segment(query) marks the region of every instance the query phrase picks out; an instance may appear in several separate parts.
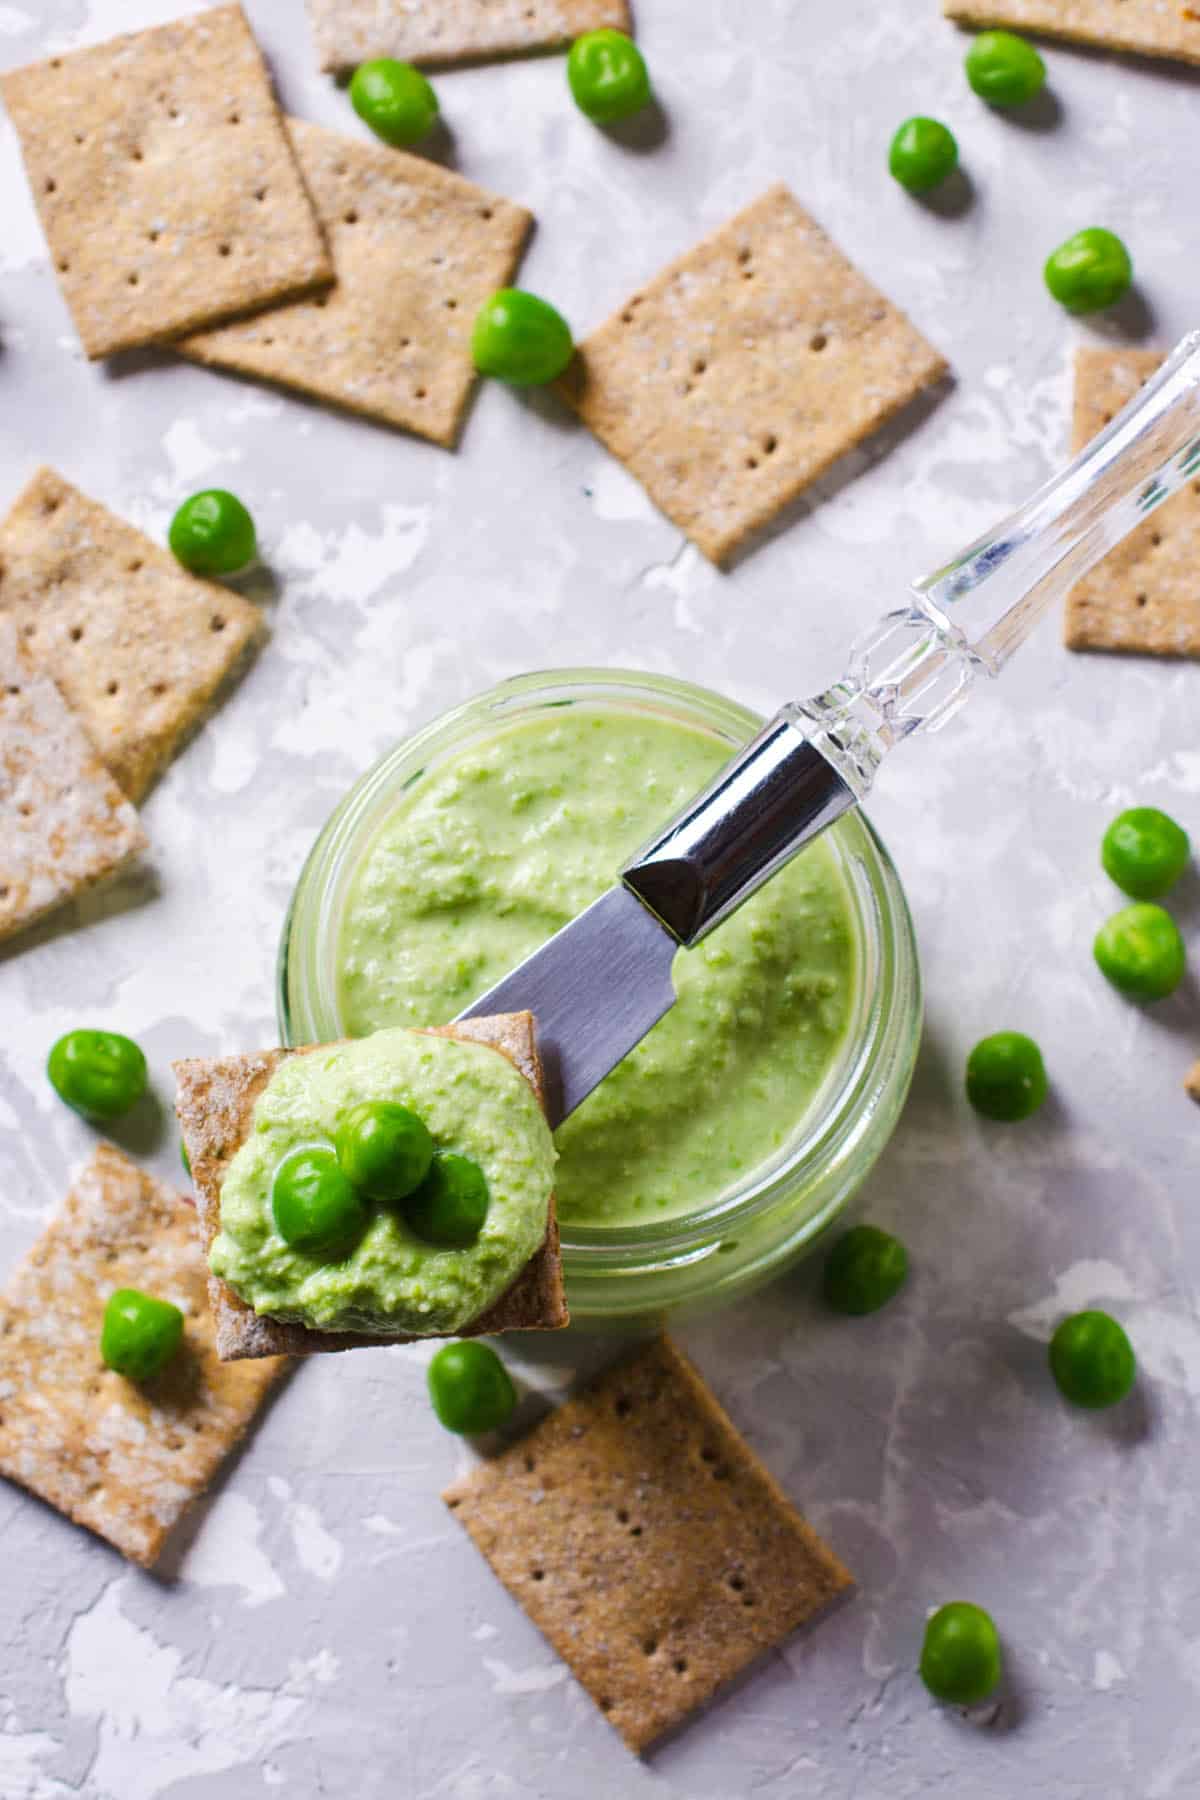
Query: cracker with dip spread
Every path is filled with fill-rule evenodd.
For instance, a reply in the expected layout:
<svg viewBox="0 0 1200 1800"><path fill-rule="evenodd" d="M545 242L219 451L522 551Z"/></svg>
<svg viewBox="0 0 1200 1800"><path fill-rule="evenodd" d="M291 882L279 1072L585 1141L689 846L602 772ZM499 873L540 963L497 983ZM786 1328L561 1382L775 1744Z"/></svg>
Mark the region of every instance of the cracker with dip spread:
<svg viewBox="0 0 1200 1800"><path fill-rule="evenodd" d="M584 32L606 27L632 31L628 0L488 0L484 5L478 0L307 0L312 31L322 69L346 75L367 59L386 57L425 66L446 66L563 47Z"/></svg>
<svg viewBox="0 0 1200 1800"><path fill-rule="evenodd" d="M110 878L147 846L136 812L115 783L54 683L34 669L22 650L15 621L0 612L0 940L9 936L94 885Z"/></svg>
<svg viewBox="0 0 1200 1800"><path fill-rule="evenodd" d="M491 293L511 280L533 222L531 213L424 159L363 143L307 121L288 120L289 137L328 239L338 279L333 290L183 339L176 348L205 365L266 379L451 447L455 442L477 377L470 345L473 318Z"/></svg>
<svg viewBox="0 0 1200 1800"><path fill-rule="evenodd" d="M1200 63L1200 14L1180 0L943 0L946 16L970 27L1004 27L1102 48Z"/></svg>
<svg viewBox="0 0 1200 1800"><path fill-rule="evenodd" d="M284 1353L298 1355L408 1342L421 1337L490 1335L510 1330L555 1329L567 1324L552 1186L553 1152L544 1118L544 1079L531 1014L468 1019L430 1032L394 1031L337 1044L176 1063L176 1108L189 1158L203 1245L210 1260L209 1294L216 1325L218 1353L226 1360ZM354 1255L331 1260L327 1273L319 1258L289 1260L270 1212L274 1149L270 1131L293 1122L299 1102L270 1084L290 1064L312 1064L295 1075L320 1081L328 1068L335 1080L386 1038L395 1052L431 1054L427 1039L448 1039L471 1054L450 1057L446 1091L436 1103L455 1140L467 1136L466 1154L492 1136L491 1177L518 1186L522 1171L504 1157L532 1089L539 1142L545 1138L547 1176L528 1256L480 1311L441 1328L435 1309L448 1289L453 1304L470 1269L455 1258L493 1254L490 1240L505 1228L510 1191L493 1189L478 1247L429 1250L422 1265L401 1275L407 1306L434 1316L429 1331L373 1328L365 1315L348 1331L335 1324L348 1307L365 1314L355 1283L384 1279L378 1271L413 1259L413 1240L396 1208L378 1206ZM510 1066L499 1109L490 1124L469 1085L473 1074L497 1082L496 1056ZM331 1136L334 1119L345 1115L348 1093L325 1099L328 1117L299 1133L305 1143ZM285 1304L267 1310L281 1257L293 1282ZM407 1080L374 1072L372 1097L395 1098ZM239 1178L240 1228L231 1232L228 1218L228 1182ZM244 1175L248 1145L266 1158L261 1172ZM210 1271L214 1261L231 1270L229 1281ZM247 1181L258 1210L245 1206ZM428 1121L436 1140L435 1112ZM422 1283L430 1298L417 1298ZM522 1085L510 1085L514 1069Z"/></svg>
<svg viewBox="0 0 1200 1800"><path fill-rule="evenodd" d="M1064 638L1069 649L1114 651L1177 657L1200 657L1200 462L1189 487L1158 507L1070 592L1064 613ZM1164 361L1162 353L1125 349L1084 348L1076 352L1073 448L1078 452L1113 419Z"/></svg>
<svg viewBox="0 0 1200 1800"><path fill-rule="evenodd" d="M330 282L333 272L319 226L290 149L263 59L240 5L229 5L15 70L0 78L0 92L17 131L34 198L61 288L89 359L145 345Z"/></svg>
<svg viewBox="0 0 1200 1800"><path fill-rule="evenodd" d="M851 1590L852 1579L836 1556L807 1525L690 1364L664 1337L612 1367L518 1441L447 1490L443 1497L498 1576L629 1745L639 1753L711 1698L719 1688Z"/></svg>
<svg viewBox="0 0 1200 1800"><path fill-rule="evenodd" d="M558 384L560 393L619 461L639 479L656 505L715 563L726 559L824 473L946 373L946 362L906 318L848 261L781 183L666 268L578 346L576 359Z"/></svg>
<svg viewBox="0 0 1200 1800"><path fill-rule="evenodd" d="M36 473L0 526L0 618L14 621L23 647L37 669L54 680L124 793L136 803L203 719L266 633L261 610L231 589L188 574L169 552L45 467Z"/></svg>
<svg viewBox="0 0 1200 1800"><path fill-rule="evenodd" d="M0 1471L143 1566L154 1565L174 1524L207 1486L246 1432L287 1365L283 1359L229 1367L219 1361L205 1289L206 1270L190 1204L109 1145L101 1144L0 1298ZM105 1303L115 1290L132 1287L178 1306L186 1316L183 1344L166 1369L152 1381L138 1385L105 1367L99 1350Z"/></svg>

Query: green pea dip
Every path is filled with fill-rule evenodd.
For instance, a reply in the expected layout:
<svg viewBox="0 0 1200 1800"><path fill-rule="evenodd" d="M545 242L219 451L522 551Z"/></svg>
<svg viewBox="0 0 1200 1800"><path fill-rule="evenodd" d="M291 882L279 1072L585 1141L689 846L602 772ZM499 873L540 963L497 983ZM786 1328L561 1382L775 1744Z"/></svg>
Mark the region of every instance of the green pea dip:
<svg viewBox="0 0 1200 1800"><path fill-rule="evenodd" d="M623 862L727 761L730 748L713 735L658 715L582 703L546 711L438 762L413 783L381 825L349 883L339 941L340 1002L345 1029L355 1037L396 1025L426 1025L450 1020L610 886ZM557 1210L565 1226L618 1229L669 1219L704 1207L761 1166L792 1137L838 1059L855 1003L859 953L851 903L834 851L820 839L696 949L678 954L674 968L678 1004L558 1130Z"/></svg>
<svg viewBox="0 0 1200 1800"><path fill-rule="evenodd" d="M284 1061L256 1102L251 1132L230 1163L220 1194L220 1230L210 1249L210 1268L260 1314L325 1330L407 1334L452 1334L496 1301L540 1247L546 1232L555 1161L553 1141L538 1099L523 1075L502 1053L485 1046L399 1028ZM374 1206L365 1232L352 1253L330 1261L287 1245L275 1227L271 1206L272 1180L280 1160L302 1146L331 1145L344 1115L361 1101L397 1101L422 1117L438 1150L468 1157L484 1172L489 1194L488 1212L478 1239L469 1248L443 1249L422 1241L406 1227L402 1208Z"/></svg>

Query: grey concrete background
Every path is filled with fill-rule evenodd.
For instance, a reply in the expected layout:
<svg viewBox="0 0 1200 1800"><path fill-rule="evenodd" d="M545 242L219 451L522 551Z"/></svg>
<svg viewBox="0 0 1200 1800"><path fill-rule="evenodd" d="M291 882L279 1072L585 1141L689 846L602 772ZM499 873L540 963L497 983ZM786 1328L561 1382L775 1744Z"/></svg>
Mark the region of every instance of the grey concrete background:
<svg viewBox="0 0 1200 1800"><path fill-rule="evenodd" d="M1158 802L1200 831L1200 670L1067 655L1054 624L940 739L896 756L872 808L909 886L928 979L928 1033L910 1109L858 1207L909 1241L914 1277L902 1301L867 1322L824 1317L809 1268L682 1338L747 1436L861 1580L856 1602L783 1652L644 1766L635 1764L443 1512L437 1491L468 1455L428 1414L420 1353L369 1352L301 1368L162 1580L145 1577L14 1489L0 1487L0 1792L9 1800L240 1800L279 1789L301 1796L708 1800L767 1795L1163 1800L1200 1792L1200 1452L1197 1448L1200 1119L1180 1088L1200 1035L1195 986L1145 1016L1120 1003L1090 968L1090 935L1117 898L1097 869L1097 839L1120 804ZM482 392L457 456L153 354L98 368L82 360L48 267L9 127L0 123L0 492L5 503L41 459L155 533L197 485L231 484L253 505L267 554L273 641L240 690L169 772L144 811L154 845L147 872L0 958L0 1258L5 1269L34 1237L92 1139L43 1081L46 1046L71 1025L111 1022L143 1041L165 1100L169 1058L271 1041L273 956L284 904L313 834L346 785L397 735L503 676L547 663L637 664L709 682L763 707L824 684L853 632L1048 473L1066 443L1071 344L1105 336L1164 344L1200 319L1196 292L1198 76L1181 69L1050 49L1051 104L1030 121L989 114L960 76L963 41L930 0L642 0L639 25L669 126L653 147L614 144L572 111L559 59L445 75L438 83L460 169L535 208L540 227L523 273L586 330L674 252L781 176L953 361L957 385L908 435L863 453L730 577L709 569L587 435L546 404ZM994 1609L1011 1671L1003 1704L970 1722L932 1706L913 1672L925 1611L956 1596ZM1096 1302L1125 1319L1142 1360L1139 1396L1111 1418L1068 1415L1046 1381L1042 1344L1060 1310ZM1041 291L1041 258L1068 232L1094 222L1122 232L1138 265L1140 302L1103 327L1071 325ZM960 1096L961 1060L979 1034L1011 1024L1042 1040L1054 1099L1026 1129L987 1128ZM177 0L2 0L0 64L170 17ZM918 109L944 116L960 136L972 204L956 217L908 201L882 172L893 125ZM288 108L358 131L345 99L315 71L300 0L247 0ZM565 1382L591 1351L572 1337L527 1371L543 1389ZM163 1122L133 1144L166 1177L177 1174L174 1132ZM1194 952L1200 948L1200 886L1193 875L1177 897Z"/></svg>

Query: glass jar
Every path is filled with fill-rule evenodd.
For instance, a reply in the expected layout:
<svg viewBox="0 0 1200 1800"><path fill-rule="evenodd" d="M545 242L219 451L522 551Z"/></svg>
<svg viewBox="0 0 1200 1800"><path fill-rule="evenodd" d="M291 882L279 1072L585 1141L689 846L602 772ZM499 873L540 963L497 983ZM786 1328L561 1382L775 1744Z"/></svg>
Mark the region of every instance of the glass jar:
<svg viewBox="0 0 1200 1800"><path fill-rule="evenodd" d="M858 953L856 1000L840 1053L816 1096L781 1149L714 1202L661 1222L615 1228L562 1227L562 1254L571 1315L580 1324L645 1322L681 1308L707 1307L742 1295L812 1247L863 1181L897 1123L911 1077L921 1029L920 977L912 923L898 877L882 843L862 815L852 811L826 834L846 884ZM633 672L571 669L519 676L436 719L391 750L353 787L328 821L304 866L286 918L278 970L278 1011L283 1040L291 1046L345 1037L338 988L338 949L344 905L356 870L393 806L433 765L548 707L589 706L654 715L708 732L734 751L763 723L755 713L711 691L668 677Z"/></svg>

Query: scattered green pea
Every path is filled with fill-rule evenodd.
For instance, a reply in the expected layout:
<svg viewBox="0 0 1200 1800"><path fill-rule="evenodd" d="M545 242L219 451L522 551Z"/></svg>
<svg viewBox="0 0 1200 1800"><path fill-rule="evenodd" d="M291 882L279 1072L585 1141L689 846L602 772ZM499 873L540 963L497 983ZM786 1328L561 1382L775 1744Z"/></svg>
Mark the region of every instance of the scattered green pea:
<svg viewBox="0 0 1200 1800"><path fill-rule="evenodd" d="M182 503L173 517L168 534L169 545L177 560L191 572L206 576L233 575L246 568L257 557L257 542L253 519L241 501L227 490L214 489L198 492Z"/></svg>
<svg viewBox="0 0 1200 1800"><path fill-rule="evenodd" d="M1065 1318L1056 1329L1049 1344L1048 1359L1053 1378L1064 1397L1077 1407L1098 1410L1117 1404L1130 1392L1136 1377L1136 1359L1128 1337L1119 1323L1101 1310L1086 1310Z"/></svg>
<svg viewBox="0 0 1200 1800"><path fill-rule="evenodd" d="M434 1154L434 1143L424 1122L410 1110L396 1103L364 1101L351 1108L337 1129L335 1140L337 1159L344 1176L359 1192L385 1204L405 1200L419 1187L429 1173Z"/></svg>
<svg viewBox="0 0 1200 1800"><path fill-rule="evenodd" d="M906 1248L898 1239L874 1226L863 1224L850 1229L835 1244L826 1261L823 1278L823 1293L827 1304L836 1311L851 1315L867 1315L883 1307L899 1292L907 1277L908 1259Z"/></svg>
<svg viewBox="0 0 1200 1800"><path fill-rule="evenodd" d="M435 1354L428 1367L428 1389L436 1416L446 1429L461 1434L477 1434L496 1429L507 1421L516 1405L516 1391L507 1370L494 1350L474 1339L446 1345Z"/></svg>
<svg viewBox="0 0 1200 1800"><path fill-rule="evenodd" d="M379 58L362 63L355 71L349 86L349 97L356 113L378 137L393 146L412 145L427 135L438 117L439 105L435 92L424 74L411 65L391 58Z"/></svg>
<svg viewBox="0 0 1200 1800"><path fill-rule="evenodd" d="M1107 229L1092 227L1079 231L1062 243L1048 258L1044 267L1044 279L1049 292L1069 313L1081 315L1111 307L1127 293L1133 281L1133 269L1129 254L1121 239Z"/></svg>
<svg viewBox="0 0 1200 1800"><path fill-rule="evenodd" d="M476 315L472 336L472 355L477 370L519 386L542 385L554 379L568 366L574 352L570 327L554 307L540 297L520 289L504 288L493 294Z"/></svg>
<svg viewBox="0 0 1200 1800"><path fill-rule="evenodd" d="M1160 905L1140 901L1117 912L1100 928L1093 945L1095 961L1110 983L1126 996L1143 1003L1167 998L1179 985L1185 973L1186 955L1183 939L1174 920Z"/></svg>
<svg viewBox="0 0 1200 1800"><path fill-rule="evenodd" d="M1141 807L1122 812L1109 826L1102 841L1101 860L1106 873L1125 893L1139 900L1157 900L1172 887L1182 873L1190 857L1189 835L1169 815L1155 808Z"/></svg>
<svg viewBox="0 0 1200 1800"><path fill-rule="evenodd" d="M184 1333L184 1315L176 1305L134 1289L116 1290L108 1299L103 1317L100 1345L101 1358L107 1367L135 1382L148 1382L162 1372L179 1350Z"/></svg>
<svg viewBox="0 0 1200 1800"><path fill-rule="evenodd" d="M147 1084L147 1059L137 1044L121 1033L81 1028L64 1035L51 1048L47 1064L48 1077L57 1094L71 1107L89 1120L110 1121L127 1113L144 1094Z"/></svg>
<svg viewBox="0 0 1200 1800"><path fill-rule="evenodd" d="M415 1234L431 1244L447 1247L466 1247L476 1242L487 1216L489 1201L488 1184L483 1170L470 1159L451 1152L434 1156L426 1178L405 1203L405 1219Z"/></svg>
<svg viewBox="0 0 1200 1800"><path fill-rule="evenodd" d="M927 1688L936 1699L955 1705L971 1706L987 1698L1000 1683L1003 1665L999 1635L989 1613L970 1602L951 1602L937 1610L927 1621L920 1661L920 1674Z"/></svg>
<svg viewBox="0 0 1200 1800"><path fill-rule="evenodd" d="M360 1196L343 1173L333 1149L322 1146L302 1146L283 1158L274 1172L271 1195L272 1214L280 1236L289 1247L316 1257L333 1261L349 1253L367 1225L367 1213Z"/></svg>
<svg viewBox="0 0 1200 1800"><path fill-rule="evenodd" d="M924 193L944 181L958 166L958 148L954 136L946 126L931 118L916 116L905 121L898 129L892 139L889 152L889 172L910 193Z"/></svg>
<svg viewBox="0 0 1200 1800"><path fill-rule="evenodd" d="M966 1092L971 1105L985 1117L995 1121L1016 1122L1031 1116L1047 1098L1048 1083L1042 1055L1037 1044L1024 1033L1002 1030L979 1041L969 1055L966 1068Z"/></svg>
<svg viewBox="0 0 1200 1800"><path fill-rule="evenodd" d="M966 54L965 68L969 84L976 95L995 106L1010 107L1026 103L1043 88L1046 77L1045 64L1037 51L1026 39L1006 31L989 29L976 37Z"/></svg>
<svg viewBox="0 0 1200 1800"><path fill-rule="evenodd" d="M571 93L579 109L596 124L607 125L625 119L645 107L651 98L649 75L641 51L629 35L619 30L604 28L583 34L573 43L567 60L567 76Z"/></svg>

